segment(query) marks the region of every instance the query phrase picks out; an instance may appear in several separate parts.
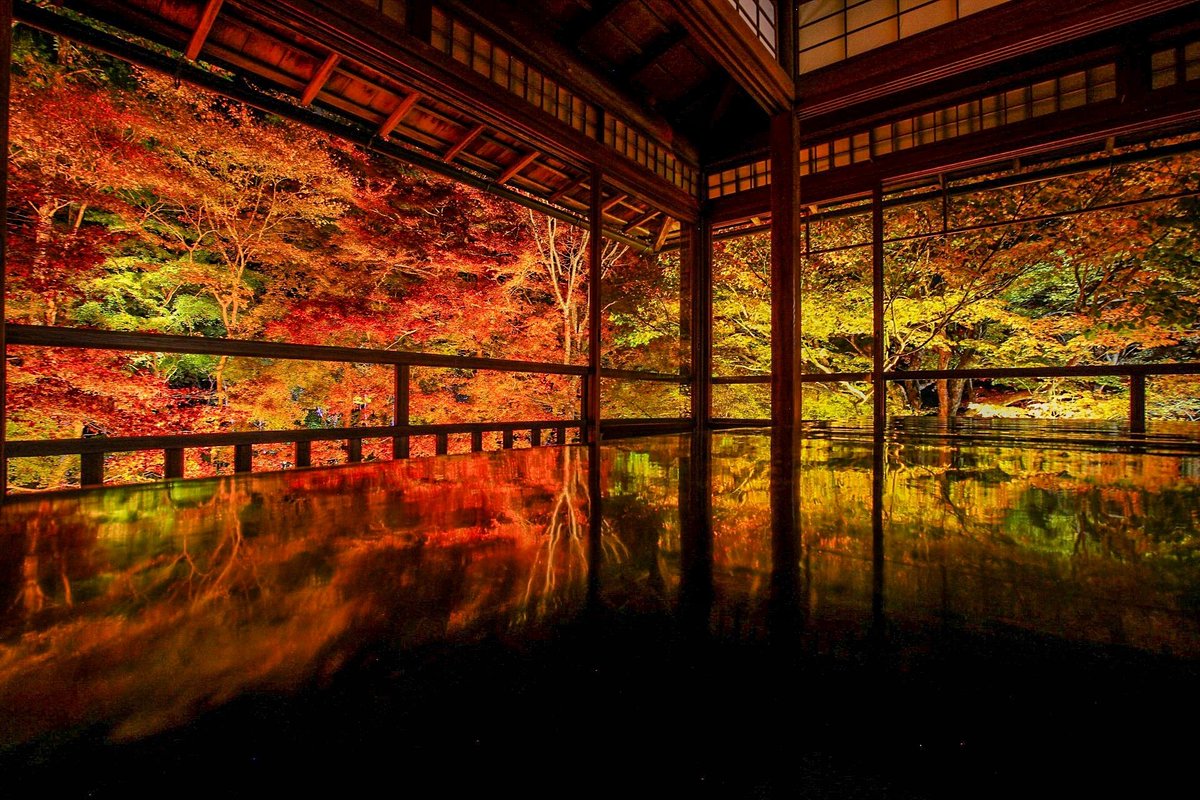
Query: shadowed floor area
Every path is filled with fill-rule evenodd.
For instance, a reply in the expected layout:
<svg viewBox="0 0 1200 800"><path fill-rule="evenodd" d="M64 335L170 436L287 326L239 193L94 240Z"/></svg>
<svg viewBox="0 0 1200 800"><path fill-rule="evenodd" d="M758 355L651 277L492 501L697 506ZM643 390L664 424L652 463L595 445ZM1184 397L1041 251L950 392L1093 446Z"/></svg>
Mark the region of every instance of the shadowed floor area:
<svg viewBox="0 0 1200 800"><path fill-rule="evenodd" d="M176 786L239 795L383 785L396 793L525 790L532 794L875 797L986 796L1127 786L1149 794L1182 775L1190 758L1200 635L1200 564L1196 549L1200 451L1189 428L1163 429L1139 439L1108 428L1045 429L1045 440L1031 445L1019 425L899 429L880 442L851 427L812 427L783 455L767 434L744 432L620 440L597 447L542 448L16 498L3 509L0 586L5 598L0 646L0 765L16 796L59 790L104 797L160 793ZM598 482L602 508L589 503Z"/></svg>

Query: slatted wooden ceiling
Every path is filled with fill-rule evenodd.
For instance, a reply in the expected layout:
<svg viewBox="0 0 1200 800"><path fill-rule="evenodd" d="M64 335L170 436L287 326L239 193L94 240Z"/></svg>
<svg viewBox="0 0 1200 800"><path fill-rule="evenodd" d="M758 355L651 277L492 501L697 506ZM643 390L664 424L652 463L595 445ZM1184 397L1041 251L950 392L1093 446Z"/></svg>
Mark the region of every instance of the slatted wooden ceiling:
<svg viewBox="0 0 1200 800"><path fill-rule="evenodd" d="M340 52L327 36L313 35L270 4L253 0L69 0L65 5L94 19L252 79L258 85L369 126L379 138L397 142L483 176L487 180L583 215L590 193L588 165L552 143L536 142L483 118L468 104L446 97L352 52ZM537 20L564 49L570 49L646 110L629 127L629 143L620 151L663 176L696 169L696 147L680 133L691 119L703 119L704 130L711 130L722 112L736 111L737 88L685 34L667 5L656 0L547 0L519 4L526 26ZM678 234L677 219L686 217L696 205L695 194L668 187L657 196L676 205L644 200L639 192L621 184L619 175L603 196L606 228L658 248ZM411 34L393 18L403 6L394 3L361 9L373 28L398 37ZM449 0L437 10L470 17L466 5ZM477 5L492 14L519 13L500 2ZM392 18L384 16L385 5L391 5ZM522 52L515 46L508 48L515 58Z"/></svg>

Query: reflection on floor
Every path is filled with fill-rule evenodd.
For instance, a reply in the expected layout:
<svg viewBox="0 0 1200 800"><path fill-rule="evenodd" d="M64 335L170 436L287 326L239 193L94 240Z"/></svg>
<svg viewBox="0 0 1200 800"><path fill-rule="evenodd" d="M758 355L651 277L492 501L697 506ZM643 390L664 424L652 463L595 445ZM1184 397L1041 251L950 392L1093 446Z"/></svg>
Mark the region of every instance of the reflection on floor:
<svg viewBox="0 0 1200 800"><path fill-rule="evenodd" d="M852 427L817 426L793 439L751 432L630 439L588 447L545 448L14 498L0 513L0 764L13 787L41 793L62 786L100 796L130 796L176 779L233 794L393 777L396 786L547 788L572 779L575 792L618 790L636 776L642 789L729 795L915 796L1011 792L1034 770L1071 789L1137 776L1136 759L1153 755L1165 780L1188 742L1172 736L1167 723L1198 710L1194 684L1200 655L1200 449L1189 427L1140 438L1089 427L956 426L911 425L879 442ZM1104 759L1102 771L1078 770L1078 758ZM591 504L597 475L604 501Z"/></svg>

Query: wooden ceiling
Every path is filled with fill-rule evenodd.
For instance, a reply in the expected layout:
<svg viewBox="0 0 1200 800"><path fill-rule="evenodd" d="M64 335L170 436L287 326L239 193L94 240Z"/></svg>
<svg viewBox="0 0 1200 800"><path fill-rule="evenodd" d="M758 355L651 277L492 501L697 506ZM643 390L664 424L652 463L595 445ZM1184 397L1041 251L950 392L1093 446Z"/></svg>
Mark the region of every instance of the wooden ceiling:
<svg viewBox="0 0 1200 800"><path fill-rule="evenodd" d="M680 224L697 218L703 181L701 165L715 151L766 130L767 116L686 24L675 0L501 0L487 3L433 0L63 0L70 16L25 0L15 0L15 19L162 69L167 63L179 77L317 124L333 118L359 132L350 138L575 222L587 216L593 165L604 169L603 214L607 234L657 250L679 236Z"/></svg>

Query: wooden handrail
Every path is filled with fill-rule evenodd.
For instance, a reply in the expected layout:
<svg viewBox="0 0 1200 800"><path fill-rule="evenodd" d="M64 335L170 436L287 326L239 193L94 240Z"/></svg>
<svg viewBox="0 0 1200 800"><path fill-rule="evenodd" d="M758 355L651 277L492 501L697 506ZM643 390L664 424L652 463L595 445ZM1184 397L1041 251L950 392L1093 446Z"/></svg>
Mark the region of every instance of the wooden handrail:
<svg viewBox="0 0 1200 800"><path fill-rule="evenodd" d="M585 366L542 362L435 354L364 348L338 347L148 333L136 333L63 327L12 324L6 326L7 343L11 345L82 348L296 360L404 365L437 368L473 369L544 374L584 375L588 371Z"/></svg>

